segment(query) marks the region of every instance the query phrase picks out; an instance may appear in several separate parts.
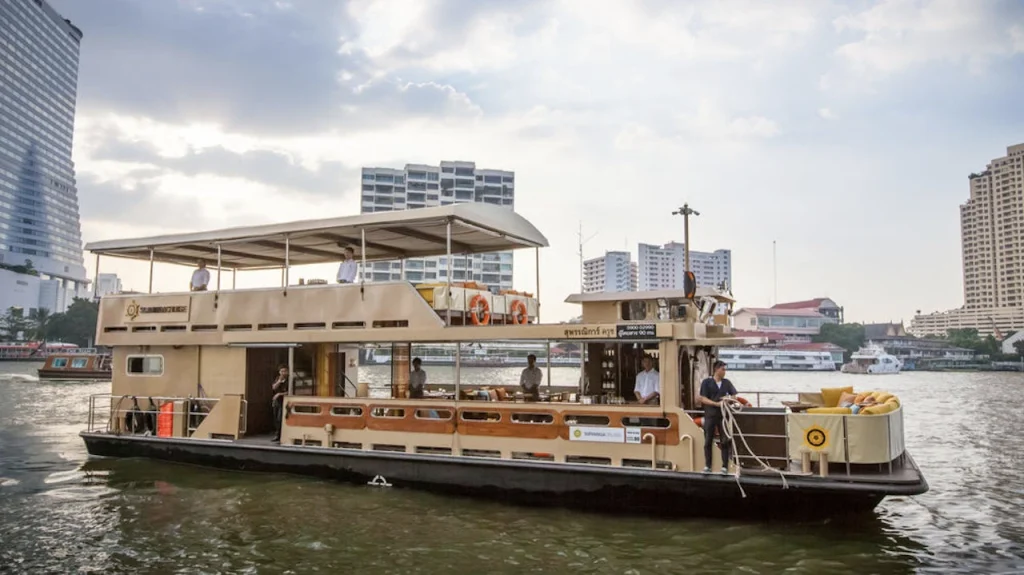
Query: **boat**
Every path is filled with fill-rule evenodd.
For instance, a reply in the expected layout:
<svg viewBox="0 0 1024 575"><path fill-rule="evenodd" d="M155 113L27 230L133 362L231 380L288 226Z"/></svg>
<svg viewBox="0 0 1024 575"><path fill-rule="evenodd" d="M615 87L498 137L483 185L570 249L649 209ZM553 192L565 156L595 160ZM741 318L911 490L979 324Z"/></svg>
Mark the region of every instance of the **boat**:
<svg viewBox="0 0 1024 575"><path fill-rule="evenodd" d="M903 366L903 362L898 358L886 352L880 345L870 343L862 347L851 356L851 361L842 366L841 372L849 374L898 374Z"/></svg>
<svg viewBox="0 0 1024 575"><path fill-rule="evenodd" d="M90 396L86 428L80 433L90 457L133 457L236 470L301 474L381 488L407 488L514 503L563 506L594 511L677 516L703 515L795 519L869 513L886 497L925 493L929 485L904 445L902 406L888 393L873 391L877 404L855 414L838 405L845 389L822 388L796 393L745 392L747 407L729 409L737 453L724 463L718 448L706 462L697 394L721 348L764 344L763 338L738 337L712 313L734 300L714 289L698 287L690 273L684 290L573 294L564 301L581 307L580 323L543 323L539 297L450 284L423 286L402 281L291 285L292 266L338 262L345 246L355 246L362 263L420 257L530 249L538 259L548 240L527 219L503 207L467 204L87 244L99 268L114 257L188 266L196 256L214 262L213 270L282 270L280 286L224 290L217 279L208 291L106 296L99 303L97 341L113 350L111 393ZM581 348L579 388L563 390L542 385L536 402L497 378L490 385L470 385L460 379L463 344L512 341ZM429 390L422 399L409 398L411 351L417 345L451 346L456 361L445 390ZM372 396L360 362L366 348L390 348L391 372L381 397ZM643 358L651 356L659 373L661 397L651 406L631 399ZM288 374L281 418L271 409L272 385L281 372ZM726 473L703 473L706 465Z"/></svg>
<svg viewBox="0 0 1024 575"><path fill-rule="evenodd" d="M729 369L736 370L795 371L836 371L836 365L830 352L824 351L808 351L759 348L750 348L744 349L737 348L733 349L721 349L719 355L720 359L727 362Z"/></svg>
<svg viewBox="0 0 1024 575"><path fill-rule="evenodd" d="M0 362L9 361L40 362L44 360L51 354L56 353L73 352L77 350L78 346L74 344L54 342L31 341L33 342L0 342Z"/></svg>
<svg viewBox="0 0 1024 575"><path fill-rule="evenodd" d="M44 365L37 370L38 378L42 380L55 381L85 381L89 380L110 381L112 372L110 355L98 352L94 349L77 349L72 351L52 352L47 355Z"/></svg>

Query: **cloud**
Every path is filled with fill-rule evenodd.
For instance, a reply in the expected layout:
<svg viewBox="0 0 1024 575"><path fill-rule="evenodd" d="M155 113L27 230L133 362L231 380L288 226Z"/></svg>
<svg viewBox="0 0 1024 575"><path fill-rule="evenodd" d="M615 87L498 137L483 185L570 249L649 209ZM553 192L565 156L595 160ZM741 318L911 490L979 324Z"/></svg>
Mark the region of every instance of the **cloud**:
<svg viewBox="0 0 1024 575"><path fill-rule="evenodd" d="M970 70L978 73L994 58L1005 57L1024 52L1024 46L1019 39L1019 23L1024 16L1024 4L1014 0L1000 0L985 2L960 2L956 0L929 0L912 2L907 0L882 0L868 9L840 16L833 21L837 31L861 35L858 40L841 45L835 52L858 73L870 76L883 76L905 70L913 66L936 61L967 65Z"/></svg>
<svg viewBox="0 0 1024 575"><path fill-rule="evenodd" d="M825 120L832 120L838 118L828 107L818 108L818 116Z"/></svg>

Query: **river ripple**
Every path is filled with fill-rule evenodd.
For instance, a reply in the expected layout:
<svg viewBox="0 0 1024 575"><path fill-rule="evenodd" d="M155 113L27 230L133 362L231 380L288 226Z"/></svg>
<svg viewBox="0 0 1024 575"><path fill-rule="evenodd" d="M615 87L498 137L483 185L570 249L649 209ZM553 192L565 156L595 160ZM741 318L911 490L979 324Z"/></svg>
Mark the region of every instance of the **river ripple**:
<svg viewBox="0 0 1024 575"><path fill-rule="evenodd" d="M89 460L77 432L85 426L88 394L109 392L109 383L41 383L14 373L33 374L36 364L0 364L0 571L20 573L315 573L562 572L627 574L700 572L801 573L1020 572L1024 567L1024 442L1019 398L1024 390L1024 374L910 373L881 378L827 374L738 373L732 378L741 390L813 389L838 385L883 386L899 395L906 410L907 444L931 484L931 492L918 497L886 499L873 517L856 521L797 524L611 517L556 509L523 508L403 490L381 490L288 476L233 473L139 460ZM495 378L496 371L462 370L465 378ZM573 382L574 373L554 369L557 382ZM496 374L515 381L518 369Z"/></svg>

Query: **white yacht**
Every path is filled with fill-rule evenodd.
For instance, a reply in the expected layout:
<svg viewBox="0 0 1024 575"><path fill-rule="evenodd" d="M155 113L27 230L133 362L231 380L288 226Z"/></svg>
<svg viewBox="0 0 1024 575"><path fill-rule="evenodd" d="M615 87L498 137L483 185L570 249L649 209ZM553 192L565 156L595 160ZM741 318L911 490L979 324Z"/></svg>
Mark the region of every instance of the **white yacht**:
<svg viewBox="0 0 1024 575"><path fill-rule="evenodd" d="M850 357L852 361L842 366L841 373L860 374L896 374L900 372L903 366L902 361L885 351L881 346L869 342L866 346L862 347Z"/></svg>
<svg viewBox="0 0 1024 575"><path fill-rule="evenodd" d="M718 358L726 362L730 370L801 371L835 371L836 365L830 353L826 351L806 351L779 349L740 348L721 349Z"/></svg>

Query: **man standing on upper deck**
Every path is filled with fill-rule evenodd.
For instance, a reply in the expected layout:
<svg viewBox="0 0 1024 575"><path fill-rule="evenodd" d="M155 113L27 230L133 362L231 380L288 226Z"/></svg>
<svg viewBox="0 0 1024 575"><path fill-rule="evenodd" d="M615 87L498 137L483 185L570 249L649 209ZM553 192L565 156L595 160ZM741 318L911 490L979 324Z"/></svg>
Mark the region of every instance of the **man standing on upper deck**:
<svg viewBox="0 0 1024 575"><path fill-rule="evenodd" d="M520 385L524 394L524 398L531 401L539 401L539 387L543 378L543 372L536 365L536 356L530 353L527 358L528 360L528 366L521 372Z"/></svg>
<svg viewBox="0 0 1024 575"><path fill-rule="evenodd" d="M725 400L735 398L737 391L731 382L725 378L726 370L725 362L718 360L713 363L713 376L706 379L701 383L699 401L704 407L705 414L703 421L704 437L705 473L709 473L711 469L714 438L716 429L718 430L722 455L722 464L721 473L728 474L728 464L731 453L731 438L727 436L723 421L722 405Z"/></svg>
<svg viewBox="0 0 1024 575"><path fill-rule="evenodd" d="M643 370L637 374L635 382L634 391L638 402L642 404L647 404L658 405L660 401L660 374L653 369L653 360L649 355L645 355L642 360L642 364Z"/></svg>
<svg viewBox="0 0 1024 575"><path fill-rule="evenodd" d="M205 261L200 259L198 262L198 268L193 272L190 285L190 291L206 291L210 280L210 272L206 269L206 265Z"/></svg>
<svg viewBox="0 0 1024 575"><path fill-rule="evenodd" d="M413 359L412 363L413 369L410 373L409 380L409 398L418 399L423 398L427 379L427 373L421 368L422 360L418 357Z"/></svg>
<svg viewBox="0 0 1024 575"><path fill-rule="evenodd" d="M337 278L338 283L346 284L347 283L354 283L357 273L357 266L354 254L354 250L350 247L346 247L344 251L344 258L339 268Z"/></svg>

